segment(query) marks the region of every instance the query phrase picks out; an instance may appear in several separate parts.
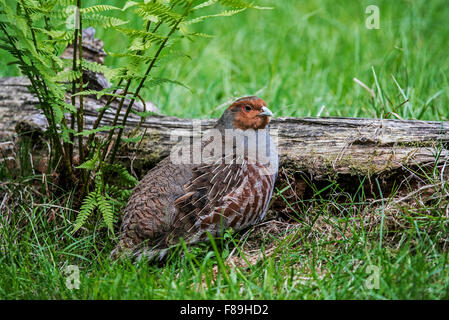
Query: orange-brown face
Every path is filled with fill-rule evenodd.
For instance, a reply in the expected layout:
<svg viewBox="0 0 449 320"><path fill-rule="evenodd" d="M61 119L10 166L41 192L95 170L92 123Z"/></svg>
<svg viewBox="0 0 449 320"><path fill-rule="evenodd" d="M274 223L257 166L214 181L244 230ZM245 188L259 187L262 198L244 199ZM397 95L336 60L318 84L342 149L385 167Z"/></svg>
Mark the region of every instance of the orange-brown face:
<svg viewBox="0 0 449 320"><path fill-rule="evenodd" d="M239 99L230 106L229 109L234 115L233 122L235 128L243 130L252 129L256 130L259 129L264 129L269 123L273 115L271 111L266 107L265 101L257 97L247 97Z"/></svg>

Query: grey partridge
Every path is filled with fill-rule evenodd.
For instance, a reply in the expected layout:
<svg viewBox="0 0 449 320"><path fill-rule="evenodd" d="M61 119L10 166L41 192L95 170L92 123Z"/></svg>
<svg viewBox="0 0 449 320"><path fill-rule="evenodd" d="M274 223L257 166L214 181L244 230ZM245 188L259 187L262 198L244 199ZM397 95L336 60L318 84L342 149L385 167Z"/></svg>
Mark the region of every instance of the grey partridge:
<svg viewBox="0 0 449 320"><path fill-rule="evenodd" d="M262 221L265 217L273 191L278 169L278 154L267 127L273 115L262 99L252 96L238 99L226 110L214 126L212 135L201 142L199 152L205 154L199 163L192 162L192 157L185 163L175 163L172 157L165 158L143 178L133 191L124 212L120 233L120 241L112 253L112 257L129 256L151 258L159 254L161 258L169 247L179 242L179 238L183 238L187 244L191 244L208 240L208 232L214 237L220 236L227 228L237 231Z"/></svg>

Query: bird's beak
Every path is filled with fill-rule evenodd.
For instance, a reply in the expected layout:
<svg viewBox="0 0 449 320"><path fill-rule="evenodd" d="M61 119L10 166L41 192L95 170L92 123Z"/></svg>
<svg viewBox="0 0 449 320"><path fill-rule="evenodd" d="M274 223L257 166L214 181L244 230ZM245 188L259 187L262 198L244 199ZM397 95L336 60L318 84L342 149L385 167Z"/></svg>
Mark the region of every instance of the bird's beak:
<svg viewBox="0 0 449 320"><path fill-rule="evenodd" d="M261 116L265 116L272 117L274 116L272 112L266 107L262 107L262 112L258 115Z"/></svg>

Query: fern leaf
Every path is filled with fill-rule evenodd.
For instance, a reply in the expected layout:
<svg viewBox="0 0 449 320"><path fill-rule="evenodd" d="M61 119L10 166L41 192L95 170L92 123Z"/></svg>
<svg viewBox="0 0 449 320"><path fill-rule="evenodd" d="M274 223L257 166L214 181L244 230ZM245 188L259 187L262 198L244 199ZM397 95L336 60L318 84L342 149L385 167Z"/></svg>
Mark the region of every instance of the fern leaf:
<svg viewBox="0 0 449 320"><path fill-rule="evenodd" d="M77 136L81 135L82 136L88 136L88 135L97 133L103 131L108 131L119 128L123 128L123 126L121 125L117 125L115 126L106 126L100 127L95 129L87 130L82 131L75 134Z"/></svg>
<svg viewBox="0 0 449 320"><path fill-rule="evenodd" d="M196 37L209 38L213 38L216 36L204 33L199 33L193 32L195 33L190 33L186 34L186 37Z"/></svg>
<svg viewBox="0 0 449 320"><path fill-rule="evenodd" d="M82 14L100 12L114 10L121 10L120 8L110 5L96 5L89 7L80 9L80 13Z"/></svg>
<svg viewBox="0 0 449 320"><path fill-rule="evenodd" d="M181 15L172 10L167 6L161 3L155 2L149 2L145 3L141 3L136 11L136 13L140 16L145 20L154 21L155 16L159 21L159 19L171 26L175 25L182 17Z"/></svg>
<svg viewBox="0 0 449 320"><path fill-rule="evenodd" d="M200 4L195 6L192 10L193 11L194 11L207 7L211 6L217 3L220 0L207 0Z"/></svg>
<svg viewBox="0 0 449 320"><path fill-rule="evenodd" d="M80 209L80 213L78 214L74 224L74 228L72 232L73 233L83 226L88 218L92 213L95 209L97 205L97 199L96 194L95 192L91 192L83 201L82 205Z"/></svg>
<svg viewBox="0 0 449 320"><path fill-rule="evenodd" d="M182 25L186 26L189 25L198 23L210 18L218 17L222 17L231 16L235 15L247 9L248 8L240 8L242 9L230 10L226 10L220 13L209 15L202 16L189 20L183 22Z"/></svg>
<svg viewBox="0 0 449 320"><path fill-rule="evenodd" d="M80 78L81 76L81 72L78 70L74 70L66 69L68 70L64 70L54 76L53 76L51 80L55 82L71 82Z"/></svg>
<svg viewBox="0 0 449 320"><path fill-rule="evenodd" d="M96 168L99 158L99 151L97 151L92 158L86 161L80 165L75 168L82 169L93 170Z"/></svg>
<svg viewBox="0 0 449 320"><path fill-rule="evenodd" d="M124 6L121 10L124 11L131 7L133 7L139 4L138 2L132 1L127 1Z"/></svg>
<svg viewBox="0 0 449 320"><path fill-rule="evenodd" d="M61 136L64 142L69 143L73 143L70 140L69 134L69 130L70 130L63 122L61 125Z"/></svg>
<svg viewBox="0 0 449 320"><path fill-rule="evenodd" d="M146 31L138 30L123 28L116 28L116 30L128 36L133 38L136 37L140 37L148 41L159 43L163 42L166 38L167 37L163 36L150 32Z"/></svg>
<svg viewBox="0 0 449 320"><path fill-rule="evenodd" d="M98 209L101 214L106 225L113 234L114 215L114 212L112 207L106 197L100 194L97 197Z"/></svg>
<svg viewBox="0 0 449 320"><path fill-rule="evenodd" d="M93 72L98 73L104 74L105 77L109 79L113 79L117 77L120 71L120 69L114 69L104 65L96 62L92 62L87 60L83 60L83 68L84 68Z"/></svg>
<svg viewBox="0 0 449 320"><path fill-rule="evenodd" d="M72 95L73 97L76 96L82 96L97 95L99 91L91 89L87 90L86 90L78 92Z"/></svg>
<svg viewBox="0 0 449 320"><path fill-rule="evenodd" d="M60 105L56 105L58 104L54 104L50 106L52 107L52 108L55 121L56 124L62 123L61 122L64 116L64 112Z"/></svg>
<svg viewBox="0 0 449 320"><path fill-rule="evenodd" d="M95 95L97 100L101 98L103 96L109 96L119 98L126 98L126 96L120 94L116 94L108 92L108 91L112 91L116 89L107 88L100 91L91 89L78 92L72 95L73 96L86 96ZM99 108L96 110L99 111L103 109L103 107Z"/></svg>
<svg viewBox="0 0 449 320"><path fill-rule="evenodd" d="M153 60L153 56L145 55L140 55L133 53L115 53L109 52L108 55L119 58L126 58L130 60L131 61L137 61L140 63L147 63L152 60Z"/></svg>
<svg viewBox="0 0 449 320"><path fill-rule="evenodd" d="M272 7L264 7L256 6L252 3L254 2L249 3L245 1L241 0L218 0L219 3L225 6L236 8L249 8L262 10L267 9L272 9Z"/></svg>
<svg viewBox="0 0 449 320"><path fill-rule="evenodd" d="M126 143L136 143L141 141L143 137L143 135L138 136L129 138L123 138L123 137L120 139Z"/></svg>
<svg viewBox="0 0 449 320"><path fill-rule="evenodd" d="M62 102L62 106L68 111L71 113L76 113L77 111L76 107L71 104L65 103L67 102Z"/></svg>
<svg viewBox="0 0 449 320"><path fill-rule="evenodd" d="M111 171L117 173L119 177L120 180L125 181L127 185L136 186L138 182L136 178L129 173L125 167L119 164L109 164L104 166L106 167L104 168L105 172Z"/></svg>
<svg viewBox="0 0 449 320"><path fill-rule="evenodd" d="M107 28L120 26L128 23L129 22L115 17L109 17L98 14L93 13L91 14L85 14L83 17L83 24L85 24L91 26L98 26Z"/></svg>
<svg viewBox="0 0 449 320"><path fill-rule="evenodd" d="M71 42L72 41L74 36L73 32L64 31L62 30L48 30L41 28L33 27L34 30L45 34L52 38L52 41L67 41Z"/></svg>

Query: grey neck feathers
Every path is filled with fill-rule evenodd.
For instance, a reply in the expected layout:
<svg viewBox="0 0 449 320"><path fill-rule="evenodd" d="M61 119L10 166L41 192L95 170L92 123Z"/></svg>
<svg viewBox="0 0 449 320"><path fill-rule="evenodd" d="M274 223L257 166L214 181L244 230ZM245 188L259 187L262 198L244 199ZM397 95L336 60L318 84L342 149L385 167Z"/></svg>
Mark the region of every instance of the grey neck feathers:
<svg viewBox="0 0 449 320"><path fill-rule="evenodd" d="M228 129L233 129L233 116L232 112L228 109L227 109L220 118L215 125L214 128L221 130Z"/></svg>

